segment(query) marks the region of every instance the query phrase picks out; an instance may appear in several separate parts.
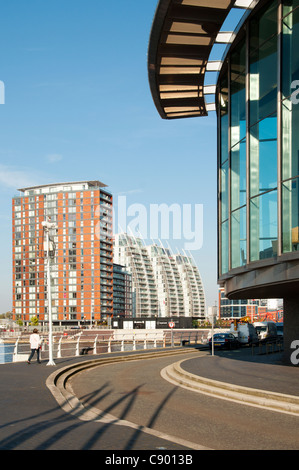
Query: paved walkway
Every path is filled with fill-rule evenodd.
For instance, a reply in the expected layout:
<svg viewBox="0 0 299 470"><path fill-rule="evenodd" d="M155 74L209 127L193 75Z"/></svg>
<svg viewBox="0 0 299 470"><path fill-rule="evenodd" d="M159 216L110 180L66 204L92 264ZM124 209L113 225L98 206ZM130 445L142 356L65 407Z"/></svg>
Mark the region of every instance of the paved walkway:
<svg viewBox="0 0 299 470"><path fill-rule="evenodd" d="M290 395L299 396L299 368L297 367L283 365L282 360L282 353L256 354L252 354L251 348L242 348L230 351L216 351L214 357L208 356L203 358L199 361L195 359L191 359L183 362L182 368L190 373L210 379L241 386Z"/></svg>
<svg viewBox="0 0 299 470"><path fill-rule="evenodd" d="M86 356L75 357L55 360L56 366L47 366L44 360L41 365L34 362L30 365L26 363L1 364L0 399L1 412L0 435L0 450L18 449L33 450L33 449L48 450L104 449L109 450L152 450L164 448L171 450L180 450L182 446L171 443L157 437L139 434L137 439L133 439L137 432L129 429L125 432L116 426L82 421L62 410L45 384L48 377L54 370L86 360ZM206 375L217 380L242 381L241 385L250 386L256 388L263 387L267 390L298 395L299 387L299 379L298 368L284 366L279 363L279 358L276 354L263 360L243 357L237 355L225 357L221 353L212 359L210 356L184 361L184 367L194 374ZM174 355L173 362L179 360ZM213 359L213 368L209 367ZM94 358L90 355L88 359Z"/></svg>

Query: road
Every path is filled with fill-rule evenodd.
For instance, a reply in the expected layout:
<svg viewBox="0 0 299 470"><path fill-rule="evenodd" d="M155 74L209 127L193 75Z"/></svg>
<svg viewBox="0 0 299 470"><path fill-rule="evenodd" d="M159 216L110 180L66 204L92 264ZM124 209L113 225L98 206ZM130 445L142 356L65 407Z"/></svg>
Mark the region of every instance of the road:
<svg viewBox="0 0 299 470"><path fill-rule="evenodd" d="M160 372L164 367L177 360L172 357L142 361L130 362L99 367L76 375L72 378L70 384L73 391L81 401L106 412L118 418L165 433L171 442L172 436L204 447L208 449L225 450L299 450L298 417L272 412L211 397L177 387L162 379ZM122 439L126 448L130 448L131 443L125 443L127 429L123 428L114 434L114 438L116 445L118 439ZM136 442L141 437L141 433L136 433L134 437Z"/></svg>

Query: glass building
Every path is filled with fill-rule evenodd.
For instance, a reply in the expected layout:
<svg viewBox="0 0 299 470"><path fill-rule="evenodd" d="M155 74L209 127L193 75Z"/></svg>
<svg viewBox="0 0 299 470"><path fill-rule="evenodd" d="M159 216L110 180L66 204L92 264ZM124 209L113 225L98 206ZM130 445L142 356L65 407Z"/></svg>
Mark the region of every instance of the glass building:
<svg viewBox="0 0 299 470"><path fill-rule="evenodd" d="M299 340L299 112L299 0L234 0L189 0L175 1L159 0L150 38L148 66L150 87L155 104L162 118L169 119L203 116L214 109L217 114L218 156L218 282L225 290L226 296L231 299L284 298L284 322L285 360L289 361L295 340ZM221 27L230 14L241 11L234 32L226 33ZM220 61L209 60L214 44L227 42L227 46ZM212 70L218 72L214 87L205 85L206 75ZM214 103L209 97L214 94Z"/></svg>

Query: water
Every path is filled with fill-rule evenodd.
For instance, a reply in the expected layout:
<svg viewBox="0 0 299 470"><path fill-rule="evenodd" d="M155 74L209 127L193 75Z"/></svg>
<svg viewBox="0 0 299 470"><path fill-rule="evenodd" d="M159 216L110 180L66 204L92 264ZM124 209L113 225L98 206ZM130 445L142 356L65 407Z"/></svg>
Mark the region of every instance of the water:
<svg viewBox="0 0 299 470"><path fill-rule="evenodd" d="M11 363L13 362L13 358L14 344L4 343L0 343L0 364L7 363Z"/></svg>

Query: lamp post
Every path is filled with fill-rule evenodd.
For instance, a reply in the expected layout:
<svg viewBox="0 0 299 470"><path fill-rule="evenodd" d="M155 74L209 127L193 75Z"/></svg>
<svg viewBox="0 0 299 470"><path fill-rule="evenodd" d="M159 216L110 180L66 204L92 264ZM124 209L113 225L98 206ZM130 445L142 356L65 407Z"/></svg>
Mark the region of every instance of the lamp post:
<svg viewBox="0 0 299 470"><path fill-rule="evenodd" d="M50 251L49 242L50 244L49 235L49 230L57 226L49 221L43 221L42 224L44 231L46 235L46 251L47 263L47 290L48 306L49 328L49 360L47 365L54 366L56 365L53 358L53 343L52 320L52 301L51 290L50 267Z"/></svg>

